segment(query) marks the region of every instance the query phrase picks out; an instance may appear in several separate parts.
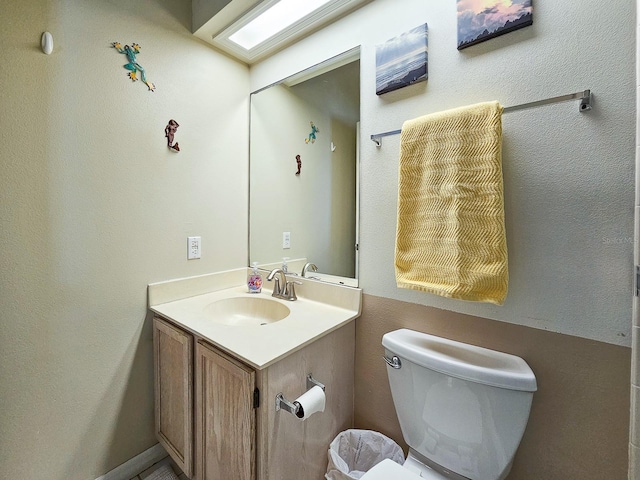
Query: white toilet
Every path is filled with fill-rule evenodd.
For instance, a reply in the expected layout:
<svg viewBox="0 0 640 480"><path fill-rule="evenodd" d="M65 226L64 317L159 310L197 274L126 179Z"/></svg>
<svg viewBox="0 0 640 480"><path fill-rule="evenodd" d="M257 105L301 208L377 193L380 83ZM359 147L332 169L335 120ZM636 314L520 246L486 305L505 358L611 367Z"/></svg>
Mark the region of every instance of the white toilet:
<svg viewBox="0 0 640 480"><path fill-rule="evenodd" d="M409 447L409 454L403 466L389 460L382 461L364 475L361 480L463 479L480 480L502 480L507 476L528 420L533 394L537 389L536 378L527 363L519 357L405 329L401 329L385 334L382 340L392 396L404 439Z"/></svg>

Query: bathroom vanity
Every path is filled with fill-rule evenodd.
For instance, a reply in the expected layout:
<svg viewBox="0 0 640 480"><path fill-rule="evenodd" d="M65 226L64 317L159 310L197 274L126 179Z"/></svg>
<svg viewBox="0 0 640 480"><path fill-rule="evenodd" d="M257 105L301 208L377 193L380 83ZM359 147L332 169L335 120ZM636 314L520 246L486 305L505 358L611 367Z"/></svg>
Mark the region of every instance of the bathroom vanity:
<svg viewBox="0 0 640 480"><path fill-rule="evenodd" d="M274 300L267 289L260 294L247 294L244 284L246 269L149 285L149 304L153 312L156 437L189 479L205 480L321 479L326 471L328 445L339 432L352 426L355 325L353 321L360 313L361 290L304 279L297 289L298 301ZM276 410L276 396L280 394L291 403L308 389L307 378L309 374L325 385L326 408L303 421L285 410Z"/></svg>

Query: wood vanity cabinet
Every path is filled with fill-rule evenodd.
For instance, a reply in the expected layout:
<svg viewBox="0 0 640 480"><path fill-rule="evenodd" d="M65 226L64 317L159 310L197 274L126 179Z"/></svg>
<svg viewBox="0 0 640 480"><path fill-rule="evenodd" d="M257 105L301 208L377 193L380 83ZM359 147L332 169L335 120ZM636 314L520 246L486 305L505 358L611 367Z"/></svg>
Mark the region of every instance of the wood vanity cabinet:
<svg viewBox="0 0 640 480"><path fill-rule="evenodd" d="M155 413L157 438L187 477L200 480L216 480L220 479L255 480L255 411L253 403L255 384L255 371L202 341L195 341L193 335L158 317L154 317L154 330Z"/></svg>
<svg viewBox="0 0 640 480"><path fill-rule="evenodd" d="M193 444L193 401L192 396L193 336L155 316L153 325L155 392L155 432L157 438L183 472L191 479L192 474L193 456L192 448Z"/></svg>
<svg viewBox="0 0 640 480"><path fill-rule="evenodd" d="M195 480L301 480L321 480L326 472L328 445L339 432L353 425L353 389L355 334L355 322L349 323L261 370L256 370L210 344L162 318L154 317L155 392L156 398L156 434L159 441L188 477ZM275 396L281 392L290 402L306 391L306 376L310 373L326 386L326 409L324 413L317 413L304 422L283 410L275 411Z"/></svg>
<svg viewBox="0 0 640 480"><path fill-rule="evenodd" d="M202 480L234 479L243 480L255 480L255 431L256 415L253 402L255 386L255 372L248 367L205 343L196 342L195 416L196 440L195 479Z"/></svg>

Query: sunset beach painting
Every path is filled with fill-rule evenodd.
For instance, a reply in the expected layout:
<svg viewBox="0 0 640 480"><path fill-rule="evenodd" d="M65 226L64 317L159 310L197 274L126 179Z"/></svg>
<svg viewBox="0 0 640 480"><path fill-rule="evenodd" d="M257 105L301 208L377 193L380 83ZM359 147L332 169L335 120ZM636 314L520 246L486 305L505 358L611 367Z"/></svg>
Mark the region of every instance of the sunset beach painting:
<svg viewBox="0 0 640 480"><path fill-rule="evenodd" d="M532 0L457 0L458 34L458 50L462 49L532 24Z"/></svg>

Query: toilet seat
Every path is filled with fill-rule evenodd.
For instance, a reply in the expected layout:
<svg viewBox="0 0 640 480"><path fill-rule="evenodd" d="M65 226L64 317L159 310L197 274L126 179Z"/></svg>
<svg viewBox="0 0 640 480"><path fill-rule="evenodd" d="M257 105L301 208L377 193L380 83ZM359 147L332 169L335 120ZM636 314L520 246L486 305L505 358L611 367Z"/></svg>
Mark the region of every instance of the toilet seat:
<svg viewBox="0 0 640 480"><path fill-rule="evenodd" d="M447 478L432 470L422 472L422 476L417 474L389 459L386 459L376 465L363 476L361 480L437 480L445 480Z"/></svg>

